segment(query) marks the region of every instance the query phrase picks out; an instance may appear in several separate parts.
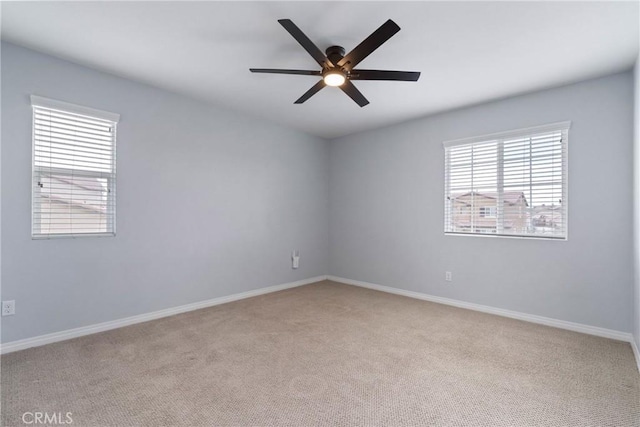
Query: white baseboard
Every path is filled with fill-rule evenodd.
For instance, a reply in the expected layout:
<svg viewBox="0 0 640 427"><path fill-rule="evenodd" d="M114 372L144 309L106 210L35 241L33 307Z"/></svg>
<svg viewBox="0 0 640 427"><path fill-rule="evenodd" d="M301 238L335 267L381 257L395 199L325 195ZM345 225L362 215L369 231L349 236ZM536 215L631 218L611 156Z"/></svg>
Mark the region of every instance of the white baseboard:
<svg viewBox="0 0 640 427"><path fill-rule="evenodd" d="M287 283L193 303L111 321L10 342L0 345L0 354L5 354L29 348L66 340L174 315L283 290L305 285L325 280L362 287L384 292L443 304L525 321L622 341L630 342L640 372L640 351L637 344L634 340L632 334L603 328L502 309L437 296L354 280L328 275L330 276L318 276L294 282Z"/></svg>
<svg viewBox="0 0 640 427"><path fill-rule="evenodd" d="M633 337L631 333L622 332L603 328L529 314L461 301L437 296L380 285L328 275L327 280L366 288L413 298L472 310L525 321L587 334L633 343ZM636 361L640 360L636 352Z"/></svg>
<svg viewBox="0 0 640 427"><path fill-rule="evenodd" d="M4 354L17 351L92 334L174 315L213 306L235 301L296 287L320 281L325 280L327 276L317 276L308 279L267 287L231 295L179 306L143 314L72 329L10 342L0 345L0 354Z"/></svg>

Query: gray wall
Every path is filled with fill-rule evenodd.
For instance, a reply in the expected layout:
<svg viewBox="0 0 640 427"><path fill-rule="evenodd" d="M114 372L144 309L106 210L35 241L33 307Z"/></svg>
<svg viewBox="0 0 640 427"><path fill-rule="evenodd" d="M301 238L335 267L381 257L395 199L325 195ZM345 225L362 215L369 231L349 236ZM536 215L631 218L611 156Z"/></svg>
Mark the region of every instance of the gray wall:
<svg viewBox="0 0 640 427"><path fill-rule="evenodd" d="M640 178L633 179L633 74L626 73L459 110L328 142L161 90L105 74L9 44L2 43L2 115L1 202L2 300L17 300L17 315L2 318L2 343L329 273L347 278L623 331L633 331L633 264L640 272L640 255L633 256L633 182L636 186L636 206L640 206ZM441 141L566 120L572 120L569 156L569 240L565 242L495 238L443 236L443 153ZM121 113L118 135L118 235L114 238L30 240L31 120L29 97L31 93ZM301 269L290 270L289 250L301 249ZM640 342L639 291L636 279L636 340ZM453 271L453 283L444 282L444 270ZM635 168L640 171L640 151L636 149ZM640 236L640 219L636 218L636 236Z"/></svg>
<svg viewBox="0 0 640 427"><path fill-rule="evenodd" d="M2 318L2 342L7 342L231 294L326 274L328 250L328 145L323 140L204 104L181 96L102 73L9 44L2 43L2 281L2 300L16 299L16 316ZM117 144L117 237L35 240L30 239L31 133L30 93L122 114ZM295 248L301 251L301 269L290 269L290 251Z"/></svg>
<svg viewBox="0 0 640 427"><path fill-rule="evenodd" d="M634 269L634 310L633 314L634 322L634 339L636 344L640 349L640 55L639 55L634 68L634 167ZM638 362L640 366L640 360Z"/></svg>
<svg viewBox="0 0 640 427"><path fill-rule="evenodd" d="M357 134L332 141L330 148L330 252L330 274L337 276L491 306L628 332L632 331L633 236L632 203L633 75L627 72L621 74L454 111L373 131ZM572 120L569 144L569 241L562 241L485 237L444 236L443 229L444 154L442 141L562 121ZM446 270L453 272L453 282L444 282Z"/></svg>

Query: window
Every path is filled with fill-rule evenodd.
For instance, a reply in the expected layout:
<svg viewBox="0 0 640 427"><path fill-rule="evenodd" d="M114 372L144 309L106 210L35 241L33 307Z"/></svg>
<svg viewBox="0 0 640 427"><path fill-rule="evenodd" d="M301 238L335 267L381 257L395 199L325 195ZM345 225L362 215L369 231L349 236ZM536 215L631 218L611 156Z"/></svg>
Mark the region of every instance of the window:
<svg viewBox="0 0 640 427"><path fill-rule="evenodd" d="M479 207L479 213L480 217L493 218L497 217L496 216L496 212L497 212L496 206L487 206L483 207Z"/></svg>
<svg viewBox="0 0 640 427"><path fill-rule="evenodd" d="M445 234L474 234L565 239L567 235L567 147L570 122L555 124L461 140L445 142Z"/></svg>
<svg viewBox="0 0 640 427"><path fill-rule="evenodd" d="M32 197L32 238L88 236L107 236L115 234L115 185L116 181L115 156L116 126L119 115L35 96L31 96L33 111L33 174Z"/></svg>

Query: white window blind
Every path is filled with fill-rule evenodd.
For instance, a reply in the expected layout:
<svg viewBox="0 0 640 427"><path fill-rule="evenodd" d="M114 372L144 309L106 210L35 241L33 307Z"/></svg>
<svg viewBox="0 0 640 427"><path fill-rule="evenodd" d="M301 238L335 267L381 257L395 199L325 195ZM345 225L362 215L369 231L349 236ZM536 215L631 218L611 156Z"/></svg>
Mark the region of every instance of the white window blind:
<svg viewBox="0 0 640 427"><path fill-rule="evenodd" d="M116 114L40 97L32 95L33 119L33 175L32 198L32 236L36 238L90 236L106 236L115 234L116 126L120 116Z"/></svg>
<svg viewBox="0 0 640 427"><path fill-rule="evenodd" d="M475 234L563 239L567 239L567 150L570 122L555 124L454 141L445 142L445 234Z"/></svg>

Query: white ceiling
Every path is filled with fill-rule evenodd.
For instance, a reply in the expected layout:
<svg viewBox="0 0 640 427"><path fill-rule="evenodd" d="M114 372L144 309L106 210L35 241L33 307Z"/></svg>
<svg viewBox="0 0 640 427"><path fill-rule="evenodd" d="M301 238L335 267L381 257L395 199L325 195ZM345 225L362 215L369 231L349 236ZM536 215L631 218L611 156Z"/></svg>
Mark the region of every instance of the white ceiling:
<svg viewBox="0 0 640 427"><path fill-rule="evenodd" d="M464 106L604 75L632 68L639 46L639 2L608 2L2 2L2 39L101 70L185 94L323 137L331 138ZM361 63L360 68L422 71L418 83L373 81L354 82L371 103L362 109L337 88L326 88L300 106L292 103L317 81L317 76L250 74L249 67L319 69L316 63L277 22L281 18L291 18L321 50L336 43L349 51L390 17L403 29Z"/></svg>

